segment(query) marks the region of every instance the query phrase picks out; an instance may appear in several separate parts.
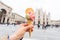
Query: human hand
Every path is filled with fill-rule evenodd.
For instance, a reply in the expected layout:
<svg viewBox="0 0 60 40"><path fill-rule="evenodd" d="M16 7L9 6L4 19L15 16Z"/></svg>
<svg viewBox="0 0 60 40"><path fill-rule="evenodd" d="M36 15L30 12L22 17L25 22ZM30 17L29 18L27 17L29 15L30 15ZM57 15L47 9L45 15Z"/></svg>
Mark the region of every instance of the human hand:
<svg viewBox="0 0 60 40"><path fill-rule="evenodd" d="M23 35L27 32L29 32L30 27L32 30L30 31L33 31L33 25L24 24L20 24L20 28L12 35L10 36L10 40L17 40L25 36Z"/></svg>
<svg viewBox="0 0 60 40"><path fill-rule="evenodd" d="M32 26L34 25L29 25L25 23L26 24L20 24L21 28L24 29L25 32L29 32L29 28L30 30L30 27L32 32L34 27Z"/></svg>

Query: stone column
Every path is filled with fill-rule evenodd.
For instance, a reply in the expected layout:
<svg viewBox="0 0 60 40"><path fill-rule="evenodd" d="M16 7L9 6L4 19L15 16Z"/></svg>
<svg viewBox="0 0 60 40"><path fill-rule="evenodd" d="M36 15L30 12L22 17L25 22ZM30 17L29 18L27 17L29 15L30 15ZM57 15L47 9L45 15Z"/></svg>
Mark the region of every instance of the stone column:
<svg viewBox="0 0 60 40"><path fill-rule="evenodd" d="M3 16L1 19L1 23L3 23Z"/></svg>
<svg viewBox="0 0 60 40"><path fill-rule="evenodd" d="M7 15L5 18L5 22L3 23L7 23L7 17L8 19Z"/></svg>

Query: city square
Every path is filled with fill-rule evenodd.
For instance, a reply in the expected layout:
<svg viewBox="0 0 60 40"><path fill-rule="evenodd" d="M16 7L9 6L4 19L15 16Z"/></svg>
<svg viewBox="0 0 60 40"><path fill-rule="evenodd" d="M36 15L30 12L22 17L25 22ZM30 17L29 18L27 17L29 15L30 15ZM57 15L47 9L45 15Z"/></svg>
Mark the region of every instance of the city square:
<svg viewBox="0 0 60 40"><path fill-rule="evenodd" d="M54 0L56 1L52 0L45 0L47 1L43 0L36 0L38 1L34 0L14 0L16 1L10 0L8 0L4 1L6 0L1 0L0 3L0 40L8 40L9 38L13 40L14 40L14 32L15 34L15 38L16 40L20 39L18 40L60 40L60 6L58 4L60 3L59 0ZM31 25L34 26L34 27L28 29L25 27L29 27L30 26L31 27ZM20 26L22 25L19 25L24 23L28 25ZM19 29L19 28L23 28L22 29L26 28L24 31ZM22 35L22 33L24 36L23 37L23 39L21 39ZM25 33L23 32L27 32L24 34L23 33ZM11 37L12 34L13 37ZM33 29L33 33L32 31Z"/></svg>
<svg viewBox="0 0 60 40"><path fill-rule="evenodd" d="M51 28L53 27L49 27L46 29L39 28L39 30L36 24L34 27L34 31L31 33L31 37L30 38L28 33L29 32L25 33L23 40L60 40L60 27L58 28L55 27ZM17 29L21 26L17 25L8 25L8 27L5 23L5 25L0 25L0 29L1 27L0 32L0 40L5 36L5 37L8 36L12 35L16 30L17 32Z"/></svg>

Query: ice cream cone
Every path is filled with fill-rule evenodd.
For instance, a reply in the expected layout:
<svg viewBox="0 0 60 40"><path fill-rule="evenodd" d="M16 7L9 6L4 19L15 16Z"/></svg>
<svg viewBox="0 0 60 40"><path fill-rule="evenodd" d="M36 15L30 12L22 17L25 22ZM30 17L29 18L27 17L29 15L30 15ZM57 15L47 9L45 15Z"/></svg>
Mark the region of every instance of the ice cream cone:
<svg viewBox="0 0 60 40"><path fill-rule="evenodd" d="M28 13L34 13L34 10L31 8L27 8L25 12L26 12L26 14L27 24L29 25L33 24L33 21L31 20L29 15L31 15ZM31 37L31 31L32 33L31 29L32 30L30 27L29 33L29 37Z"/></svg>

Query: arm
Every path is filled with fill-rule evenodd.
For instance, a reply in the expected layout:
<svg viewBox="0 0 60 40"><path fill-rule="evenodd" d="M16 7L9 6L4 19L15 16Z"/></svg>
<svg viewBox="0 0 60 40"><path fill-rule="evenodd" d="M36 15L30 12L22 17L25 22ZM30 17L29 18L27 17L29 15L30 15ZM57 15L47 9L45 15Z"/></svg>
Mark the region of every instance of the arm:
<svg viewBox="0 0 60 40"><path fill-rule="evenodd" d="M22 38L23 37L24 37L25 32L29 32L28 31L31 27L33 32L33 25L21 24L20 26L22 27L18 29L14 34L10 36L10 40L18 40Z"/></svg>

